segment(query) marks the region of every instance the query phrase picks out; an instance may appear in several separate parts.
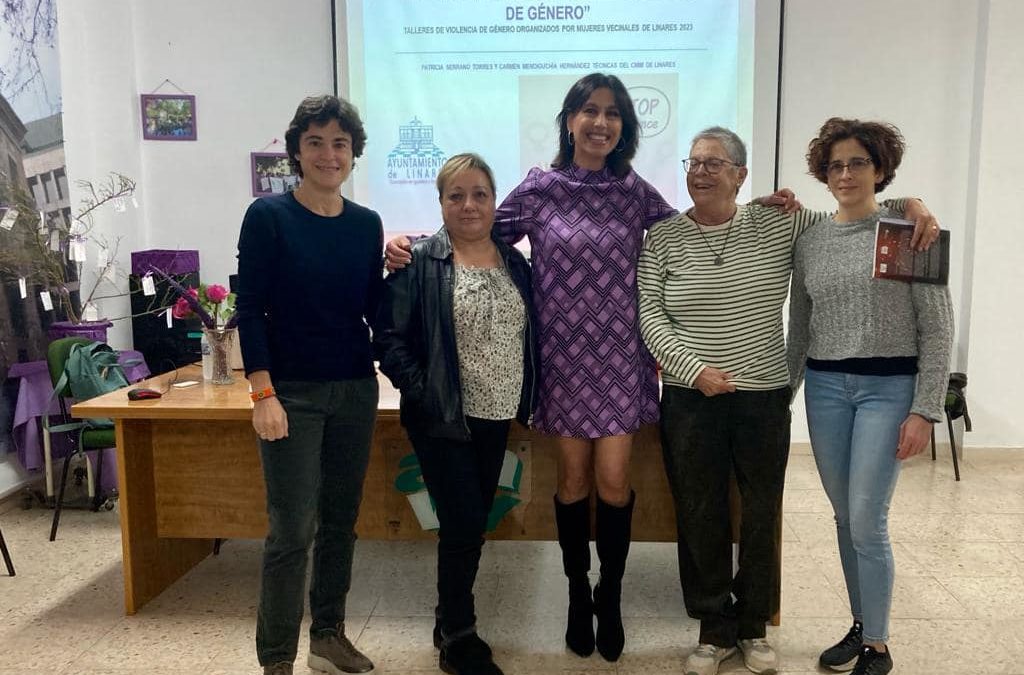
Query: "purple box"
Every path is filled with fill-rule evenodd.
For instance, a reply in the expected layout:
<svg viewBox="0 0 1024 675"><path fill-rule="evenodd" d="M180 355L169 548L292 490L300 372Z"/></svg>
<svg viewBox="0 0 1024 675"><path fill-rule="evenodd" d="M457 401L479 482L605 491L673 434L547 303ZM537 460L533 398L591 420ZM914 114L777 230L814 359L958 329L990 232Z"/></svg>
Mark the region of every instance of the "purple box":
<svg viewBox="0 0 1024 675"><path fill-rule="evenodd" d="M199 271L199 250L174 250L150 249L150 250L131 252L131 262L132 274L142 277L151 271L151 266L159 269L169 275L178 275L187 274Z"/></svg>

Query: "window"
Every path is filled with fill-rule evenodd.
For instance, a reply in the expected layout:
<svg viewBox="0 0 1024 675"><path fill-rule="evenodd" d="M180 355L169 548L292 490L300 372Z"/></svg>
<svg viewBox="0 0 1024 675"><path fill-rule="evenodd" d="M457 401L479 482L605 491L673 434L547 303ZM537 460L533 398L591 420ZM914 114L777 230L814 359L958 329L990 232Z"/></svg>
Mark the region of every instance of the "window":
<svg viewBox="0 0 1024 675"><path fill-rule="evenodd" d="M8 155L9 168L9 172L7 176L7 179L12 187L18 184L19 174L18 165L12 156Z"/></svg>
<svg viewBox="0 0 1024 675"><path fill-rule="evenodd" d="M38 176L33 176L28 179L29 188L37 206L41 211L45 205L45 200L41 184Z"/></svg>
<svg viewBox="0 0 1024 675"><path fill-rule="evenodd" d="M64 200L69 198L69 194L66 173L64 168L59 168L54 171L54 178L55 176L57 194L59 200Z"/></svg>
<svg viewBox="0 0 1024 675"><path fill-rule="evenodd" d="M52 174L41 174L41 178L45 200L46 204L51 203L54 192L52 177Z"/></svg>

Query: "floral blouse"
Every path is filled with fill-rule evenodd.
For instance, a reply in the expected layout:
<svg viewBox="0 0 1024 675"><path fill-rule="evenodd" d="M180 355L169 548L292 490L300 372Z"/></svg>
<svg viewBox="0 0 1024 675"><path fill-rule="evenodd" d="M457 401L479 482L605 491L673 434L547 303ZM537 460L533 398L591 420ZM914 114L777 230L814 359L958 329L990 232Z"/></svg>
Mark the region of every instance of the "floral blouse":
<svg viewBox="0 0 1024 675"><path fill-rule="evenodd" d="M462 389L464 415L483 419L500 420L515 418L523 381L523 360L526 318L524 302L505 267L479 268L456 265L453 302L454 324Z"/></svg>

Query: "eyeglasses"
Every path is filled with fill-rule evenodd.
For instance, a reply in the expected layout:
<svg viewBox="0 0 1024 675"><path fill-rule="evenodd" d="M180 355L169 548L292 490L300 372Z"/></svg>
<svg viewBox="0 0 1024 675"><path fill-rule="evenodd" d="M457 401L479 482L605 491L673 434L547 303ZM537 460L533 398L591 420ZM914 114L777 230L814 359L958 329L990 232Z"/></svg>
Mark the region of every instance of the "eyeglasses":
<svg viewBox="0 0 1024 675"><path fill-rule="evenodd" d="M702 166L704 167L706 172L712 175L720 173L725 166L738 166L733 162L717 158L711 158L706 160L702 160L693 158L682 159L683 169L688 173L697 173Z"/></svg>
<svg viewBox="0 0 1024 675"><path fill-rule="evenodd" d="M854 157L847 162L837 161L830 162L824 165L826 172L830 177L837 178L841 176L845 170L849 169L850 175L856 175L862 173L869 167L873 166L873 162L870 158Z"/></svg>

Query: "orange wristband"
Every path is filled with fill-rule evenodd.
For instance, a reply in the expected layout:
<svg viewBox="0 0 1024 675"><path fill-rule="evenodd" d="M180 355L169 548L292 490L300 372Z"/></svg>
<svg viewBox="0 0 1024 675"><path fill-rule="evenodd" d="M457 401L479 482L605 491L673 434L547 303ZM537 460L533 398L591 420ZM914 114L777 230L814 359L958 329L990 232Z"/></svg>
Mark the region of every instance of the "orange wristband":
<svg viewBox="0 0 1024 675"><path fill-rule="evenodd" d="M269 387L259 391L250 393L250 397L253 402L257 402L262 400L276 396L276 393L273 387Z"/></svg>

